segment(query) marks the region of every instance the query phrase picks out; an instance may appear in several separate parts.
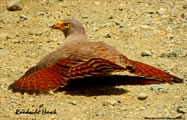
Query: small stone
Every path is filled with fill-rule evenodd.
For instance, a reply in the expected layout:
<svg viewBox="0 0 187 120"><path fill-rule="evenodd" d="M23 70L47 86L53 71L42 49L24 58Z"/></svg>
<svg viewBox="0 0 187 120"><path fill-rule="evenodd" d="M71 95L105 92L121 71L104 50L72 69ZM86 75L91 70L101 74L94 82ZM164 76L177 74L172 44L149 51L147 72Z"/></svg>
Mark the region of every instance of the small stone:
<svg viewBox="0 0 187 120"><path fill-rule="evenodd" d="M113 107L116 103L116 101L112 100L106 100L104 101L103 102L103 106L107 106L112 105Z"/></svg>
<svg viewBox="0 0 187 120"><path fill-rule="evenodd" d="M143 50L141 55L144 56L152 56L151 52L147 50Z"/></svg>
<svg viewBox="0 0 187 120"><path fill-rule="evenodd" d="M166 55L169 57L177 57L177 53L174 51L170 52Z"/></svg>
<svg viewBox="0 0 187 120"><path fill-rule="evenodd" d="M140 28L147 29L152 29L151 26L147 25L140 25Z"/></svg>
<svg viewBox="0 0 187 120"><path fill-rule="evenodd" d="M121 111L126 111L129 110L125 107L121 107Z"/></svg>
<svg viewBox="0 0 187 120"><path fill-rule="evenodd" d="M185 108L181 106L178 106L177 108L177 112L180 113L187 113L187 109L186 111Z"/></svg>
<svg viewBox="0 0 187 120"><path fill-rule="evenodd" d="M113 18L115 17L111 16L107 19L115 19Z"/></svg>
<svg viewBox="0 0 187 120"><path fill-rule="evenodd" d="M77 105L77 102L75 101L70 101L69 103L73 105Z"/></svg>
<svg viewBox="0 0 187 120"><path fill-rule="evenodd" d="M21 42L17 39L13 39L12 42L15 43L19 43Z"/></svg>
<svg viewBox="0 0 187 120"><path fill-rule="evenodd" d="M82 18L84 19L89 17L87 15L83 15Z"/></svg>
<svg viewBox="0 0 187 120"><path fill-rule="evenodd" d="M187 101L187 95L185 95L184 97L183 95L183 100L185 100L186 99Z"/></svg>
<svg viewBox="0 0 187 120"><path fill-rule="evenodd" d="M20 5L20 0L12 0L12 1L8 3L7 8L7 10L11 11L15 11L22 10L21 3Z"/></svg>
<svg viewBox="0 0 187 120"><path fill-rule="evenodd" d="M177 48L173 50L168 52L166 51L167 52L163 51L160 56L161 57L176 57L180 55L183 55L184 54L184 50L181 48Z"/></svg>
<svg viewBox="0 0 187 120"><path fill-rule="evenodd" d="M102 113L97 113L94 115L99 116L104 116L104 114Z"/></svg>
<svg viewBox="0 0 187 120"><path fill-rule="evenodd" d="M158 90L163 89L167 90L168 88L166 86L158 85L152 85L151 88L151 90Z"/></svg>
<svg viewBox="0 0 187 120"><path fill-rule="evenodd" d="M20 15L20 20L23 21L27 20L27 16L23 15Z"/></svg>
<svg viewBox="0 0 187 120"><path fill-rule="evenodd" d="M166 14L166 10L164 8L160 8L157 12L158 12L158 14L162 15Z"/></svg>
<svg viewBox="0 0 187 120"><path fill-rule="evenodd" d="M145 93L140 93L137 98L140 100L144 100L149 96Z"/></svg>
<svg viewBox="0 0 187 120"><path fill-rule="evenodd" d="M110 34L106 34L105 37L107 38L111 38L111 35Z"/></svg>
<svg viewBox="0 0 187 120"><path fill-rule="evenodd" d="M141 110L145 110L146 108L142 106L140 106L135 110L139 110L137 111Z"/></svg>
<svg viewBox="0 0 187 120"><path fill-rule="evenodd" d="M26 40L28 39L24 40L24 42L33 43L34 43L34 40L30 39Z"/></svg>
<svg viewBox="0 0 187 120"><path fill-rule="evenodd" d="M148 14L155 14L155 11L154 10L150 10L149 9Z"/></svg>
<svg viewBox="0 0 187 120"><path fill-rule="evenodd" d="M187 9L187 4L185 5L182 6L183 9ZM187 1L186 0L186 2L187 2Z"/></svg>
<svg viewBox="0 0 187 120"><path fill-rule="evenodd" d="M54 95L56 94L52 91L50 91L49 93L50 95Z"/></svg>

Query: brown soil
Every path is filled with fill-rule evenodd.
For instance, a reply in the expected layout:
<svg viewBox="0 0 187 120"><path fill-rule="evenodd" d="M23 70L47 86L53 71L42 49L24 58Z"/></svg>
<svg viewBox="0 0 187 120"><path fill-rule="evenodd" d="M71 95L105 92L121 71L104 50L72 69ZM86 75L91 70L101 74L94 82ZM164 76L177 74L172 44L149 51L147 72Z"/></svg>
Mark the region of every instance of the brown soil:
<svg viewBox="0 0 187 120"><path fill-rule="evenodd" d="M115 77L105 79L100 78L96 79L92 78L74 83L60 90L57 93L48 95L33 95L14 93L8 89L8 86L24 74L30 67L35 65L40 59L58 47L63 42L64 38L62 32L49 28L57 21L69 18L79 19L84 25L88 34L90 41L103 41L108 44L115 47L121 52L129 58L135 60L149 64L171 73L187 81L187 0L170 0L166 1L160 0L104 0L100 1L76 0L42 0L38 1L30 0L21 0L22 10L18 11L8 11L6 7L9 1L5 0L1 0L0 5L0 98L0 118L3 120L39 120L43 119L48 120L110 120L135 119L156 118L187 118L187 92L186 81L181 84L160 84L168 89L155 90L151 90L152 85L131 85L122 82ZM28 108L30 111L43 110L54 111L56 108L56 114L47 114L45 115L40 112L39 114L15 114L16 110L26 111ZM144 100L137 99L138 93L145 93L149 96ZM147 50L151 52L151 56L141 57L142 50ZM125 77L124 81L136 79L129 77ZM85 82L89 80L93 82Z"/></svg>

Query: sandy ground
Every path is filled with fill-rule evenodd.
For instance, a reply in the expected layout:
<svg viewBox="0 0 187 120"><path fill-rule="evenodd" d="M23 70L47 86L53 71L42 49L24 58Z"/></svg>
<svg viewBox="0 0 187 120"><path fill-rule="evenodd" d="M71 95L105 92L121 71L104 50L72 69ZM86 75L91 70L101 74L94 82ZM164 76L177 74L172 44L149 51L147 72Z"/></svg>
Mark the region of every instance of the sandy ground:
<svg viewBox="0 0 187 120"><path fill-rule="evenodd" d="M57 21L68 18L72 18L80 20L85 26L90 41L103 41L108 44L115 47L121 52L129 58L152 65L175 75L187 81L187 0L102 0L98 1L90 0L40 0L40 2L32 0L22 0L21 3L22 10L18 11L9 11L5 8L10 1L4 0L0 0L0 98L0 116L1 120L53 120L112 120L135 119L164 119L175 119L173 118L183 119L187 118L187 82L180 84L160 84L165 89L155 90L150 90L154 85L132 85L120 83L116 83L117 79L113 78L103 80L102 78L98 79L89 79L83 82L81 81L71 85L54 94L37 96L33 95L14 93L8 89L8 86L24 74L30 67L35 65L40 59L58 47L63 42L64 38L62 32L49 28ZM16 111L28 111L26 110L35 111L40 110L39 114L16 114ZM140 93L144 93L148 95L147 99L143 100L136 99ZM151 56L142 57L141 55L144 50L150 51ZM42 110L50 111L53 114L42 114ZM127 76L126 80L131 78ZM89 80L93 82L85 82Z"/></svg>

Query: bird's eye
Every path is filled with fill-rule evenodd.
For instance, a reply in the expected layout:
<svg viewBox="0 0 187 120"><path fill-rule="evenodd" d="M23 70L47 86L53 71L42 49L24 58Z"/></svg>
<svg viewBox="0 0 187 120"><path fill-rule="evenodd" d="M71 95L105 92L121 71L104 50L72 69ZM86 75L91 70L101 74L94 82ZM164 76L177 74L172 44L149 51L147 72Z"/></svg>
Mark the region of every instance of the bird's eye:
<svg viewBox="0 0 187 120"><path fill-rule="evenodd" d="M71 26L69 24L65 24L65 28L67 29Z"/></svg>

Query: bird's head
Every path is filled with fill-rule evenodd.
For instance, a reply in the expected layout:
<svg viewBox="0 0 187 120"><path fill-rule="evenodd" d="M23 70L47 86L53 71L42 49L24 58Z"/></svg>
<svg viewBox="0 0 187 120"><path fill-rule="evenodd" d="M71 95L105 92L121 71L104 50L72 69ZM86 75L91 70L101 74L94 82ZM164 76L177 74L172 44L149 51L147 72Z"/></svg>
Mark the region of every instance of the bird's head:
<svg viewBox="0 0 187 120"><path fill-rule="evenodd" d="M76 33L81 34L85 34L85 30L83 26L78 20L71 19L67 19L65 20L64 20L56 22L57 23L53 25L52 28L54 29L58 29L62 31L63 31L63 32L65 36L66 37L71 34Z"/></svg>

